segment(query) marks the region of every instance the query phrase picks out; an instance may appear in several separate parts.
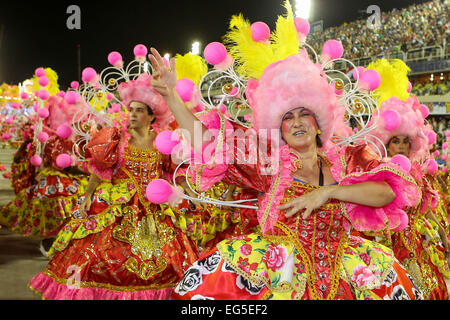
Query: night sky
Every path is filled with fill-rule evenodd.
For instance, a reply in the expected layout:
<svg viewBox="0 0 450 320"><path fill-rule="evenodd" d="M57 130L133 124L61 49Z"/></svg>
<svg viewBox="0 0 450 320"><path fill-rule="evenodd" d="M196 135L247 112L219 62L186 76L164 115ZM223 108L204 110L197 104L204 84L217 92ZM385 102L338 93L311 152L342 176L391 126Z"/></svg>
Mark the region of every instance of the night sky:
<svg viewBox="0 0 450 320"><path fill-rule="evenodd" d="M92 67L99 71L108 66L107 55L112 51L120 51L126 64L133 59L133 49L136 44L142 43L148 47L153 46L162 52L185 54L190 51L192 42L196 40L202 42L202 48L211 41L220 41L227 30L229 20L233 14L241 13L253 22L264 21L273 29L277 16L284 13L283 0L220 0L156 1L152 0L114 1L67 1L63 0L58 2L14 1L3 2L0 11L0 27L3 26L3 38L0 30L0 83L17 84L32 76L37 67L49 67L55 70L60 78L59 82L61 89L66 89L71 81L78 80L77 53L77 45L81 45L81 68ZM368 17L366 10L369 5L379 5L383 11L406 7L411 4L426 2L421 0L313 0L313 5L311 21L324 20L325 27L337 25L363 17ZM69 16L66 12L68 6L77 4L81 9L81 30L70 30L65 26Z"/></svg>

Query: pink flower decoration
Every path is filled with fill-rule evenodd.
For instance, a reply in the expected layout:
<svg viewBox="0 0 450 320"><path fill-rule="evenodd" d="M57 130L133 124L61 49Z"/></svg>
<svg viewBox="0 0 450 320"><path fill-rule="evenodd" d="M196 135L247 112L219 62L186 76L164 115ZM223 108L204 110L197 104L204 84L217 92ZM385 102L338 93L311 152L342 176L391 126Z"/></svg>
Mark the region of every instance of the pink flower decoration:
<svg viewBox="0 0 450 320"><path fill-rule="evenodd" d="M365 264L369 266L371 262L371 257L366 253L360 253L359 256L364 262Z"/></svg>
<svg viewBox="0 0 450 320"><path fill-rule="evenodd" d="M286 249L282 246L276 246L270 245L267 250L264 256L263 257L263 261L269 269L270 269L275 272L281 269L284 265L287 258L287 253Z"/></svg>
<svg viewBox="0 0 450 320"><path fill-rule="evenodd" d="M249 244L245 244L241 246L239 250L241 254L245 256L249 256L252 252L252 246Z"/></svg>
<svg viewBox="0 0 450 320"><path fill-rule="evenodd" d="M97 226L97 221L95 219L91 219L93 220L90 220L84 223L84 228L87 230L94 230Z"/></svg>
<svg viewBox="0 0 450 320"><path fill-rule="evenodd" d="M358 265L358 266L354 268L351 280L356 283L358 287L362 287L366 285L374 282L378 280L377 279L376 277L370 269L366 266L362 265Z"/></svg>

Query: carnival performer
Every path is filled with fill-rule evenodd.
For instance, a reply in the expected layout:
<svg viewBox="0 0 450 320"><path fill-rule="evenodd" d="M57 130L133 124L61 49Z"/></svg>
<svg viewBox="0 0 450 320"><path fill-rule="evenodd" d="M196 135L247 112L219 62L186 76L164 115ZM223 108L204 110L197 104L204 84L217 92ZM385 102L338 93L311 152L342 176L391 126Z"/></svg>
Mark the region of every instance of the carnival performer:
<svg viewBox="0 0 450 320"><path fill-rule="evenodd" d="M160 206L150 202L145 196L147 185L154 180L165 177L171 170L171 161L154 148L154 141L158 132L164 129L170 121L171 115L164 100L151 86L151 76L145 73L135 80L121 83L118 90L123 103L129 110L129 124L128 128L106 127L93 136L86 147L86 156L91 174L86 194L79 199L80 206L74 211L74 219L67 224L59 234L51 250L52 258L44 272L38 274L30 281L30 288L39 293L46 299L83 300L131 300L166 299L170 297L172 289L181 278L185 270L197 257L196 248L184 233L175 228L170 217L163 212ZM78 281L74 284L70 273L75 271ZM174 190L175 201L178 191Z"/></svg>
<svg viewBox="0 0 450 320"><path fill-rule="evenodd" d="M396 258L404 265L423 293L426 299L439 300L448 300L448 293L445 278L450 276L447 260L450 254L450 245L447 237L448 233L435 216L439 197L431 182L432 178L430 169L434 161L430 157L429 146L434 144L436 135L431 127L425 125L425 119L429 113L428 108L420 103L416 96L410 96L408 92L408 79L407 74L410 70L403 61L380 59L368 66L367 70L376 70L380 75L382 80L380 86L374 93L380 103L379 118L374 117L369 125L378 122L376 129L370 133L377 138L374 145L381 149L386 148L388 158L401 162L406 160L410 165L410 172L421 190L422 197L420 203L407 209L409 223L405 229L397 232L392 232L392 237L388 234L386 243L391 245Z"/></svg>
<svg viewBox="0 0 450 320"><path fill-rule="evenodd" d="M17 171L13 171L17 178L13 180L13 185L18 192L12 201L0 209L0 224L12 231L22 235L37 238L43 238L40 249L44 256L52 244L53 239L58 233L63 225L69 220L79 197L84 193L87 186L87 178L83 171L72 165L63 169L57 165L57 159L60 154L72 154L73 148L73 141L58 136L56 132L59 125L68 121L71 122L74 110L80 109L80 105L69 107L62 97L52 96L49 100L48 109L49 115L44 122L44 132L47 138L40 159L33 163L33 157L36 157L36 141L25 141L14 157L14 161L17 165Z"/></svg>
<svg viewBox="0 0 450 320"><path fill-rule="evenodd" d="M174 223L195 242L198 248L199 252L208 251L222 240L234 236L250 233L251 228L257 226L253 219L247 217L256 213L254 209L224 207L198 201L183 199L182 203L175 207L167 208L167 212L174 211L171 215L176 218ZM208 129L215 130L220 130L220 118L218 114L205 112L205 108L201 101L200 82L207 73L208 69L206 61L198 55L188 54L175 56L177 67L177 82L176 89L188 110L195 114ZM251 190L239 188L221 181L214 185L208 190L201 190L202 197L217 201L232 201L257 198ZM195 184L190 181L189 186L186 180L186 167L184 166L176 172L176 183L181 186L187 195L194 199L200 196L194 192ZM169 154L179 146L172 146L173 142L169 141L172 134L165 132L166 140L158 138L156 146L161 148L161 152ZM176 131L178 124L175 119L169 127ZM189 154L193 151L188 143L184 150ZM222 105L220 112L227 113L226 105ZM250 210L253 214L245 214ZM232 122L235 127L239 125ZM179 158L180 162L184 159Z"/></svg>
<svg viewBox="0 0 450 320"><path fill-rule="evenodd" d="M364 146L339 148L330 143L330 138L343 119L344 110L337 102L334 90L327 81L320 66L312 62L304 49L298 54L298 43L292 55L259 69L264 71L248 80L246 91L253 113L253 130L270 129L281 130L280 143L285 142L282 147L265 156L258 149L256 161L242 161L242 151L233 147L229 159L221 163L207 163L191 171L193 178L204 189L221 180L239 186L249 187L260 192L258 218L262 232L248 235L240 239L226 240L218 244L216 249L190 267L174 291L173 299L416 299L422 296L389 248L347 234L350 224L359 229L383 228L386 222L393 228L401 227L405 214L401 209L418 201L418 190L412 178L395 164L382 163L371 150ZM153 87L162 94L180 126L189 131L194 138L196 118L186 109L174 88L176 80L176 64L173 58L167 68L158 52L153 48L150 57L154 70ZM247 33L251 26L240 17L234 17L231 24L239 35ZM249 59L241 58L241 71L253 67L252 62L261 63L261 57L255 57L257 49ZM214 141L215 155L226 149L222 141ZM238 45L230 49L238 58L239 50ZM205 139L202 149L211 145L210 140ZM288 27L295 28L291 15Z"/></svg>

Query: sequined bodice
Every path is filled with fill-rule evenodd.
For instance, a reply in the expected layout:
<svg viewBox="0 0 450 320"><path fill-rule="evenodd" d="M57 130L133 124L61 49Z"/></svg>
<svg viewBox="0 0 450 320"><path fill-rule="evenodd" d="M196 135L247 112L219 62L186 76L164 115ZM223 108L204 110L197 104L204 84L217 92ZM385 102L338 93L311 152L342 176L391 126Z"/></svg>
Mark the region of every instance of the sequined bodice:
<svg viewBox="0 0 450 320"><path fill-rule="evenodd" d="M125 149L124 155L123 164L115 178L122 179L127 178L132 179L139 191L144 192L147 186L152 180L160 178L162 173L163 161L162 155L156 150L142 150L129 146Z"/></svg>
<svg viewBox="0 0 450 320"><path fill-rule="evenodd" d="M343 211L343 207L338 201L333 200L312 213L308 219L303 219L300 213L290 218L286 218L283 212L282 216L281 214L278 226L282 226L281 230L283 234L289 233L288 237L294 244L298 252L298 260L302 261L301 268L305 268L307 272L314 273L314 285L321 295L327 295L334 286L333 282L338 279L339 266L343 251L346 245L347 237L343 226L345 222L345 217ZM282 204L286 203L311 191L319 187L317 187L294 181L291 187L286 189L284 198Z"/></svg>

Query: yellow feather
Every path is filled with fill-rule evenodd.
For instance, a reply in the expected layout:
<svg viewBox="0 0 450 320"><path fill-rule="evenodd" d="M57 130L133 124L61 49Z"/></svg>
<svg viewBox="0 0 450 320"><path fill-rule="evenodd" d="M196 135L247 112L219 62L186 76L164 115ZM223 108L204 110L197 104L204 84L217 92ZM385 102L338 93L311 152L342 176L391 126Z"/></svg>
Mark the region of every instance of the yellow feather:
<svg viewBox="0 0 450 320"><path fill-rule="evenodd" d="M175 56L176 60L177 78L178 80L182 78L187 78L191 80L198 86L201 80L208 71L208 67L206 61L201 57L192 53L188 53L183 56L179 54Z"/></svg>
<svg viewBox="0 0 450 320"><path fill-rule="evenodd" d="M298 54L299 50L300 43L299 43L297 30L294 23L294 17L291 5L289 1L285 1L284 5L287 11L286 16L279 16L276 25L276 29L271 38L275 61L274 62L285 59L294 54Z"/></svg>
<svg viewBox="0 0 450 320"><path fill-rule="evenodd" d="M240 14L232 17L230 24L230 30L224 37L224 42L227 46L237 65L236 71L246 78L259 79L266 68L271 64L275 62L286 58L299 52L299 43L297 31L294 22L294 16L290 2L286 0L284 5L287 11L286 16L279 16L276 25L276 29L272 34L270 40L266 43L256 42L252 40L251 23Z"/></svg>
<svg viewBox="0 0 450 320"><path fill-rule="evenodd" d="M274 61L273 51L270 44L262 43L253 41L252 37L252 33L250 29L251 25L249 21L244 18L242 14L235 16L233 16L230 22L230 30L224 37L224 42L227 46L230 53L235 60L237 66L236 70L244 77L258 79L262 74L265 68Z"/></svg>
<svg viewBox="0 0 450 320"><path fill-rule="evenodd" d="M366 70L376 70L380 75L382 80L379 88L373 92L375 98L378 99L378 103L380 104L392 97L396 97L404 101L408 99L410 95L408 92L408 77L407 75L411 70L402 60L396 59L389 61L385 59L379 59L368 66Z"/></svg>

